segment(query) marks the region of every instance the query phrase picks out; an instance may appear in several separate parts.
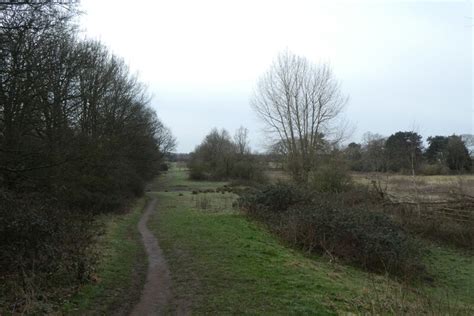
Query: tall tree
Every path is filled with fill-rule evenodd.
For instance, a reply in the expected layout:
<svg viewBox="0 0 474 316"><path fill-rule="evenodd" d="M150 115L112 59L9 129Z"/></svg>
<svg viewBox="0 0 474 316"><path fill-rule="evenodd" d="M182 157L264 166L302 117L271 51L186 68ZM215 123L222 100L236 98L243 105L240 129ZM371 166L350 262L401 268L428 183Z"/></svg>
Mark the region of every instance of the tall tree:
<svg viewBox="0 0 474 316"><path fill-rule="evenodd" d="M428 140L429 146L425 153L425 156L430 163L438 163L446 166L453 171L457 171L470 170L471 166L471 158L465 142L461 136L453 135L451 136L439 136L429 137Z"/></svg>
<svg viewBox="0 0 474 316"><path fill-rule="evenodd" d="M362 145L357 143L351 142L353 143L348 144L344 151L344 154L346 158L349 162L350 164L350 168L355 171L362 171L363 168L362 161L363 154L362 149Z"/></svg>
<svg viewBox="0 0 474 316"><path fill-rule="evenodd" d="M126 196L132 191L139 193L144 181L155 173L164 155L174 147L176 140L148 106L149 98L143 85L132 75L123 61L110 53L105 46L96 41L78 39L73 21L74 6L63 5L54 1L36 1L8 6L0 12L0 57L0 185L14 191L41 189L56 195L63 200L70 196L70 202L80 207L80 200L95 204L90 194L108 190L111 194ZM83 192L72 197L71 191Z"/></svg>
<svg viewBox="0 0 474 316"><path fill-rule="evenodd" d="M242 126L238 129L237 129L234 135L234 142L237 148L238 154L241 155L245 155L250 153L250 149L248 133L249 133L248 129Z"/></svg>
<svg viewBox="0 0 474 316"><path fill-rule="evenodd" d="M378 172L386 171L387 167L387 157L385 151L385 146L386 138L381 135L368 132L363 135L363 169L367 171Z"/></svg>
<svg viewBox="0 0 474 316"><path fill-rule="evenodd" d="M448 136L448 141L446 149L447 154L446 161L447 165L451 170L459 172L465 170L471 170L472 165L472 161L467 148L464 142L461 137L456 135Z"/></svg>
<svg viewBox="0 0 474 316"><path fill-rule="evenodd" d="M415 132L409 131L405 132L398 132L389 136L385 144L385 148L388 161L388 166L391 171L409 170L415 171L422 159L422 137Z"/></svg>
<svg viewBox="0 0 474 316"><path fill-rule="evenodd" d="M347 98L341 91L339 82L335 79L329 64L315 64L303 57L285 51L276 58L270 68L260 79L251 103L258 116L264 121L269 132L275 136L277 142L284 146L291 171L295 180L305 182L308 178L308 174L314 169L322 135L331 136L335 131L334 126L335 120L344 108Z"/></svg>
<svg viewBox="0 0 474 316"><path fill-rule="evenodd" d="M93 230L98 227L91 225L95 213L119 210L127 205L131 198L143 193L144 185L156 172L166 153L174 148L175 141L169 129L164 126L149 105L149 98L145 88L129 71L124 62L112 54L99 42L79 39L73 22L74 6L58 1L10 1L0 7L0 274L0 278L7 286L2 288L2 294L10 285L16 285L4 296L13 298L14 302L31 301L37 292L44 303L44 289L51 288L51 279L61 280L61 284L72 286L90 276L93 260L88 254L95 236Z"/></svg>
<svg viewBox="0 0 474 316"><path fill-rule="evenodd" d="M426 158L429 163L439 163L445 165L447 157L446 156L446 151L448 144L448 137L444 136L435 136L431 137L428 137L427 141L429 145L427 149L424 154Z"/></svg>

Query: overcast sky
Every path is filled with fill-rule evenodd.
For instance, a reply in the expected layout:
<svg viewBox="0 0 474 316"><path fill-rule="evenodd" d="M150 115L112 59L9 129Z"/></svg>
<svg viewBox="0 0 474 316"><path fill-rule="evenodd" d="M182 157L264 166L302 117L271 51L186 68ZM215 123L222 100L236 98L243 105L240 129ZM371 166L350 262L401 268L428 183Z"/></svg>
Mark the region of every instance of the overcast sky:
<svg viewBox="0 0 474 316"><path fill-rule="evenodd" d="M336 76L342 83L342 90L351 97L344 114L356 128L351 140L360 141L363 133L369 131L386 135L415 127L422 136L473 133L473 53L472 49L474 22L471 1L330 1L268 0L208 1L82 0L82 9L86 12L81 20L81 27L88 36L102 41L116 54L122 57L147 85L153 97L152 105L177 138L179 152L190 152L213 127L225 128L232 132L242 124L250 130L254 149L263 150L266 136L261 132L263 127L249 105L249 100L258 77L266 70L278 52L286 49L306 57L315 62L330 62Z"/></svg>

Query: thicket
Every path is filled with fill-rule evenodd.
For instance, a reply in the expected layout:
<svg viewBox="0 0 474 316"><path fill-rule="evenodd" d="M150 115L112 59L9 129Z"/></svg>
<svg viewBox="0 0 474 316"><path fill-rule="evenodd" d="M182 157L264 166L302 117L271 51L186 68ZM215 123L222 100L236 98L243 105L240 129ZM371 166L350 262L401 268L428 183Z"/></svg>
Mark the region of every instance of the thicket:
<svg viewBox="0 0 474 316"><path fill-rule="evenodd" d="M350 171L348 163L342 156L340 152L334 150L327 154L323 155L318 159L316 164L309 176L308 186L312 189L318 192L328 192L339 193L348 191L354 188L353 183L349 170Z"/></svg>
<svg viewBox="0 0 474 316"><path fill-rule="evenodd" d="M375 201L378 197L366 190L354 191L348 191L344 193L318 192L301 188L291 184L279 184L266 186L244 193L239 199L239 205L249 216L266 224L268 228L288 242L306 251L320 253L355 265L371 271L383 272L408 278L417 276L423 269L419 262L420 251L416 243L403 228L381 212L373 211L366 201Z"/></svg>
<svg viewBox="0 0 474 316"><path fill-rule="evenodd" d="M190 178L196 180L233 180L251 182L261 182L265 181L264 169L262 163L256 156L251 153L248 143L247 134L247 130L241 127L232 140L229 133L225 130L219 131L215 129L208 134L200 145L191 153L188 165Z"/></svg>
<svg viewBox="0 0 474 316"><path fill-rule="evenodd" d="M171 134L148 105L149 101L145 88L130 72L122 60L110 53L106 47L98 42L79 38L74 22L77 13L75 5L48 1L16 2L0 6L0 258L0 272L1 286L0 313L11 311L28 311L33 302L48 302L46 287L74 286L86 280L92 272L94 257L91 245L100 229L94 225L95 214L123 210L131 198L142 194L145 182L158 172L165 156L174 147L175 141Z"/></svg>

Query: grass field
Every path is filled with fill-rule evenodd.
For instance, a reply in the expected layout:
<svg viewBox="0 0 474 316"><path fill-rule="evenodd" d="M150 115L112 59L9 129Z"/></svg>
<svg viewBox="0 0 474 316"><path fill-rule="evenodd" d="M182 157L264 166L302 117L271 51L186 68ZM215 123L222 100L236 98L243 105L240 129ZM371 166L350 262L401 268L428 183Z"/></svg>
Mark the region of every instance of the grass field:
<svg viewBox="0 0 474 316"><path fill-rule="evenodd" d="M99 254L101 259L97 268L95 282L86 285L80 289L78 293L68 300L63 307L63 313L82 315L86 314L101 315L113 314L118 315L127 315L139 298L146 273L147 261L140 235L136 227L146 202L146 197L137 201L131 212L121 215L107 215L99 219L105 223L105 232L97 246Z"/></svg>
<svg viewBox="0 0 474 316"><path fill-rule="evenodd" d="M351 175L354 183L371 187L373 181L388 193L397 199L406 200L410 200L419 199L429 201L447 200L453 193L460 193L474 196L474 175L470 174L458 175L433 175L431 176L417 175L414 178L410 175L405 175L386 173L353 172ZM288 174L280 169L267 169L266 174L271 182L286 181L292 180Z"/></svg>
<svg viewBox="0 0 474 316"><path fill-rule="evenodd" d="M400 283L381 275L370 274L355 268L332 262L325 257L311 256L285 246L258 224L248 220L232 207L231 201L237 197L230 193L220 193L192 194L193 191L218 187L226 183L188 181L185 169L171 169L167 174L150 185L148 193L158 196L158 211L149 225L156 234L164 251L172 276L172 290L175 298L169 308L170 312L181 310L192 310L195 315L215 313L223 314L276 315L301 314L337 314L349 312L387 314L418 314L422 313L441 314L474 314L474 270L473 257L445 247L429 245L425 261L433 280L417 285L408 285ZM200 196L207 196L208 202L204 208L199 201Z"/></svg>
<svg viewBox="0 0 474 316"><path fill-rule="evenodd" d="M425 176L417 176L413 177L408 175L387 174L379 173L353 173L352 175L354 182L365 185L371 185L371 181L375 181L390 194L397 198L404 200L412 200L416 198L429 201L434 201L445 200L450 197L453 193L460 193L474 196L474 175L447 175Z"/></svg>

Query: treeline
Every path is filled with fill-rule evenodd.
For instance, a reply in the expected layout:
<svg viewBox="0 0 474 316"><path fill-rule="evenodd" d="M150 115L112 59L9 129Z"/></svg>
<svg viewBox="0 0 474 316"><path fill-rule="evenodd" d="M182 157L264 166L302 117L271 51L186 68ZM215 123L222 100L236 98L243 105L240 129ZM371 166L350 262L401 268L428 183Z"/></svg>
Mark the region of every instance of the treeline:
<svg viewBox="0 0 474 316"><path fill-rule="evenodd" d="M471 141L470 135L435 136L427 138L427 148L423 146L422 136L415 132L410 131L406 132L398 132L387 137L376 134L369 133L365 134L363 143L351 143L342 151L349 162L350 167L353 171L400 172L407 173L436 174L443 174L469 172L472 168L472 160L465 141Z"/></svg>
<svg viewBox="0 0 474 316"><path fill-rule="evenodd" d="M16 301L16 308L26 308L25 302L36 299L27 295L45 293L44 287L56 285L51 280L70 286L87 279L92 268L93 258L88 254L96 232L93 223L95 214L123 209L132 198L142 194L145 182L158 172L165 156L175 145L175 139L148 105L149 99L144 86L131 74L124 62L99 42L80 38L73 20L77 14L75 5L39 1L35 3L4 5L0 8L0 260L0 271L3 285L0 303ZM0 311L12 307L0 306Z"/></svg>
<svg viewBox="0 0 474 316"><path fill-rule="evenodd" d="M265 179L261 162L256 155L252 154L249 144L248 131L245 127L240 127L236 132L233 138L230 136L229 132L224 129L221 130L213 129L195 149L190 155L188 166L190 170L190 178L197 180L235 180L261 182Z"/></svg>

